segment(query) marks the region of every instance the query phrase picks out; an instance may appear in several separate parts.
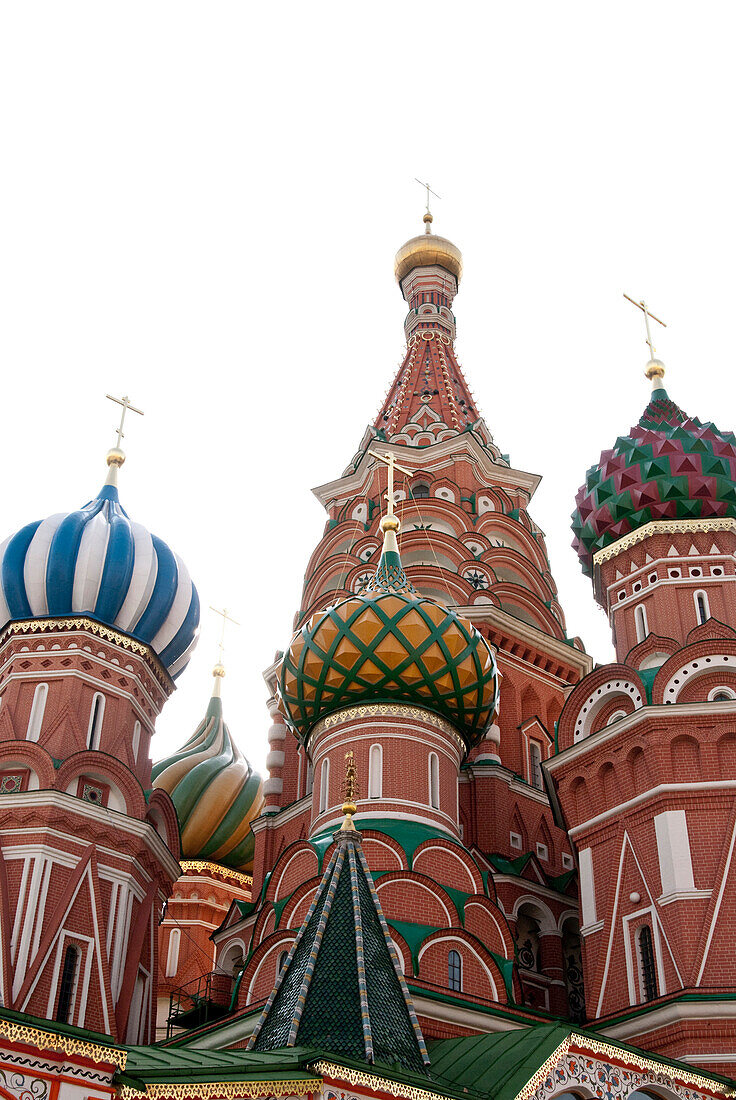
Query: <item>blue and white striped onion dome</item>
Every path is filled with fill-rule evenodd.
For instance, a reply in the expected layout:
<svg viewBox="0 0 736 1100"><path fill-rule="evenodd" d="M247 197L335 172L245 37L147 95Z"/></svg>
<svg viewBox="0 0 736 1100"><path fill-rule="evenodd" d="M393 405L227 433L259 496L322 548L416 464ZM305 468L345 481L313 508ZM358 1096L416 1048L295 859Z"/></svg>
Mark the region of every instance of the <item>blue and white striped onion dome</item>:
<svg viewBox="0 0 736 1100"><path fill-rule="evenodd" d="M94 500L70 514L61 513L28 524L0 545L0 628L9 621L85 614L150 646L173 678L179 675L187 665L197 639L200 600L184 563L164 542L130 519L120 504L116 485L107 483Z"/></svg>

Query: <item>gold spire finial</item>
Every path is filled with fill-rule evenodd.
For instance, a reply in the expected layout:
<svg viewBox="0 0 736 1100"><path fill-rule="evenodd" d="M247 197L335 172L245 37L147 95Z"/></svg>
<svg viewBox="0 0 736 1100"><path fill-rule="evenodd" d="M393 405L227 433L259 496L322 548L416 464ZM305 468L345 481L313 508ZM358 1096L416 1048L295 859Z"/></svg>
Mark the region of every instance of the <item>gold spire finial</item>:
<svg viewBox="0 0 736 1100"><path fill-rule="evenodd" d="M430 209L430 194L439 199L441 198L437 193L432 190L429 184L422 181L415 177L416 182L426 189L427 196L426 201L426 212L423 218L425 225L425 230L426 234L431 234L431 227L433 219Z"/></svg>
<svg viewBox="0 0 736 1100"><path fill-rule="evenodd" d="M115 429L117 436L117 441L115 446L109 450L106 459L109 469L106 484L117 486L117 471L123 464L125 460L125 455L121 447L121 443L124 436L124 427L125 417L128 410L132 411L140 415L144 415L143 411L133 406L126 394L121 400L107 393L106 398L121 406L122 410L119 426Z"/></svg>
<svg viewBox="0 0 736 1100"><path fill-rule="evenodd" d="M345 779L343 785L344 801L342 807L342 811L345 816L340 831L354 831L353 817L357 811L356 799L358 795L357 775L354 760L354 754L352 750L348 750L345 755L346 767Z"/></svg>
<svg viewBox="0 0 736 1100"><path fill-rule="evenodd" d="M666 324L650 312L644 300L638 302L624 293L624 298L633 304L643 312L646 332L646 340L650 353L650 358L645 369L645 375L652 383L652 390L663 388L661 380L666 372L663 362L656 358L656 350L652 341L649 323L650 318L666 328Z"/></svg>
<svg viewBox="0 0 736 1100"><path fill-rule="evenodd" d="M237 626L241 625L229 615L227 609L218 609L210 605L211 610L222 617L222 623L220 640L218 643L219 656L218 661L213 669L213 677L216 679L212 695L220 697L221 681L225 674L224 662L223 661L225 644L224 646L226 623L230 622Z"/></svg>
<svg viewBox="0 0 736 1100"><path fill-rule="evenodd" d="M400 526L400 521L394 510L394 471L398 470L409 477L412 472L396 464L395 454L387 452L383 455L375 451L369 451L370 454L388 467L388 481L387 492L385 496L387 503L386 515L382 517L380 524L381 530L385 535L389 532L398 533Z"/></svg>

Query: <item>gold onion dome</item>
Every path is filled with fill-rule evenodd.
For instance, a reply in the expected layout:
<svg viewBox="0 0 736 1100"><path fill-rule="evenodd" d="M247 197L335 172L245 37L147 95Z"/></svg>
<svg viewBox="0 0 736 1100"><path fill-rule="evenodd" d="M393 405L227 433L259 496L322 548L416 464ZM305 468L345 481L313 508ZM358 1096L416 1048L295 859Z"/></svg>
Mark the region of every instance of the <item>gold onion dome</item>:
<svg viewBox="0 0 736 1100"><path fill-rule="evenodd" d="M432 214L425 214L426 232L407 241L396 253L394 269L397 281L399 285L412 269L420 267L439 266L449 271L459 283L462 276L462 256L460 250L448 239L431 233Z"/></svg>
<svg viewBox="0 0 736 1100"><path fill-rule="evenodd" d="M224 670L219 663L214 669L215 689L205 717L192 736L178 752L154 765L152 772L153 786L167 791L174 802L180 826L183 858L204 860L225 865L237 871L248 872L252 870L255 841L249 825L260 814L263 803L261 776L253 772L249 763L237 747L223 718L219 687Z"/></svg>
<svg viewBox="0 0 736 1100"><path fill-rule="evenodd" d="M293 637L279 671L279 692L288 722L305 744L313 727L321 718L357 704L371 702L402 702L424 708L447 719L462 736L468 749L479 742L496 715L498 704L498 673L490 646L471 623L435 601L420 595L404 574L390 515L381 523L385 531L383 553L375 575L361 594L345 599L312 616Z"/></svg>

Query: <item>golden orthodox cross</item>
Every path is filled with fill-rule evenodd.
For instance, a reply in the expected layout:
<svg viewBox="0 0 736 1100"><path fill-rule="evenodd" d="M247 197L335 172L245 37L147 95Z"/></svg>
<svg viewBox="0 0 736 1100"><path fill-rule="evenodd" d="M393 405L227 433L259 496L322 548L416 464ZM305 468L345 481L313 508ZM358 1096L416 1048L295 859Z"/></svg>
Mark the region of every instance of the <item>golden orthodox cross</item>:
<svg viewBox="0 0 736 1100"><path fill-rule="evenodd" d="M128 410L132 411L140 415L144 415L143 411L133 406L132 405L127 395L120 399L106 393L106 398L123 407L119 426L116 430L117 436L117 449L121 450L121 442L124 437L124 433L123 429L126 414Z"/></svg>
<svg viewBox="0 0 736 1100"><path fill-rule="evenodd" d="M387 503L387 516L394 516L394 471L398 470L406 475L411 476L411 471L399 466L396 462L395 456L390 452L386 452L384 456L372 450L370 454L381 462L385 463L388 468L388 485L386 497Z"/></svg>
<svg viewBox="0 0 736 1100"><path fill-rule="evenodd" d="M652 342L649 321L650 317L664 327L667 327L666 323L662 321L650 312L644 301L637 302L631 297L624 293L624 297L642 311L644 315L646 334L646 342L649 346L651 359L655 359L656 355L656 350Z"/></svg>
<svg viewBox="0 0 736 1100"><path fill-rule="evenodd" d="M241 625L235 619L231 617L226 609L219 610L210 604L210 609L218 615L222 617L222 624L220 640L218 644L219 654L219 664L223 665L224 646L226 625L230 622L237 626Z"/></svg>
<svg viewBox="0 0 736 1100"><path fill-rule="evenodd" d="M416 182L426 189L427 196L426 201L426 210L427 214L430 214L430 194L439 199L441 198L437 193L432 190L429 184L422 181L415 177Z"/></svg>

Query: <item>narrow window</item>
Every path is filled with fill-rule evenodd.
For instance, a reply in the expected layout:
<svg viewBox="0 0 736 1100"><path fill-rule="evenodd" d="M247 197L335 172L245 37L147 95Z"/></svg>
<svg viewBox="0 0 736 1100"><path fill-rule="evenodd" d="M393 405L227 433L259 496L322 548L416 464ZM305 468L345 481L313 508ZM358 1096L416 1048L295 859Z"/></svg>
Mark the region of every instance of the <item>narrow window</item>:
<svg viewBox="0 0 736 1100"><path fill-rule="evenodd" d="M368 798L382 798L382 747L375 743L370 750Z"/></svg>
<svg viewBox="0 0 736 1100"><path fill-rule="evenodd" d="M544 790L544 785L541 765L542 761L542 748L538 741L529 740L530 784L538 790Z"/></svg>
<svg viewBox="0 0 736 1100"><path fill-rule="evenodd" d="M640 982L642 999L647 1002L654 1000L658 995L656 968L651 928L647 925L643 925L638 931L637 936L640 970Z"/></svg>
<svg viewBox="0 0 736 1100"><path fill-rule="evenodd" d="M439 760L437 754L433 752L429 757L429 804L431 808L439 809Z"/></svg>
<svg viewBox="0 0 736 1100"><path fill-rule="evenodd" d="M646 612L644 606L640 604L635 609L635 620L637 643L642 641L648 636L648 628Z"/></svg>
<svg viewBox="0 0 736 1100"><path fill-rule="evenodd" d="M320 813L324 812L328 809L329 803L329 759L325 758L322 763L320 774Z"/></svg>
<svg viewBox="0 0 736 1100"><path fill-rule="evenodd" d="M451 950L448 955L448 988L455 991L462 991L462 963L460 954L456 950Z"/></svg>
<svg viewBox="0 0 736 1100"><path fill-rule="evenodd" d="M312 761L307 762L306 778L305 795L311 795L313 788L313 784L314 778Z"/></svg>
<svg viewBox="0 0 736 1100"><path fill-rule="evenodd" d="M172 977L177 973L181 932L179 928L175 928L170 931L166 968L166 977Z"/></svg>
<svg viewBox="0 0 736 1100"><path fill-rule="evenodd" d="M69 1023L76 981L79 955L78 948L72 945L68 945L65 951L61 973L55 1021L62 1023Z"/></svg>
<svg viewBox="0 0 736 1100"><path fill-rule="evenodd" d="M26 739L35 742L39 741L48 691L48 684L42 683L37 685L34 694L27 732Z"/></svg>
<svg viewBox="0 0 736 1100"><path fill-rule="evenodd" d="M102 724L104 714L105 702L104 696L100 693L95 693L93 698L88 731L87 748L91 750L96 749L99 747Z"/></svg>
<svg viewBox="0 0 736 1100"><path fill-rule="evenodd" d="M697 621L699 625L704 624L710 616L707 596L704 591L698 591L694 593L694 600L695 604Z"/></svg>
<svg viewBox="0 0 736 1100"><path fill-rule="evenodd" d="M279 956L278 961L278 974L282 971L286 963L288 957L289 951L282 951Z"/></svg>
<svg viewBox="0 0 736 1100"><path fill-rule="evenodd" d="M140 721L136 721L134 725L132 741L132 750L134 762L137 762L139 749L140 745L141 727Z"/></svg>

